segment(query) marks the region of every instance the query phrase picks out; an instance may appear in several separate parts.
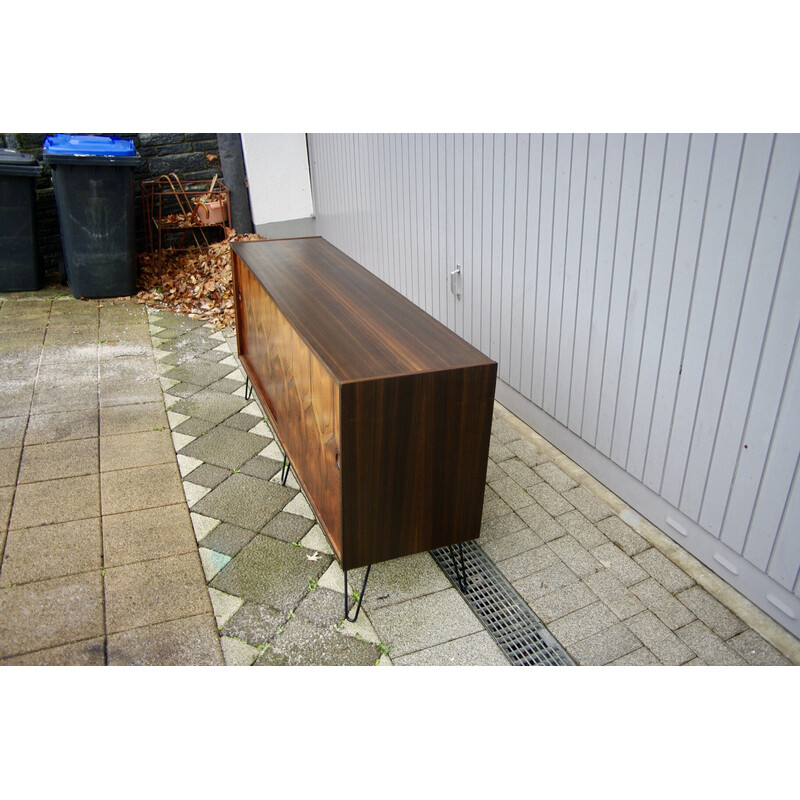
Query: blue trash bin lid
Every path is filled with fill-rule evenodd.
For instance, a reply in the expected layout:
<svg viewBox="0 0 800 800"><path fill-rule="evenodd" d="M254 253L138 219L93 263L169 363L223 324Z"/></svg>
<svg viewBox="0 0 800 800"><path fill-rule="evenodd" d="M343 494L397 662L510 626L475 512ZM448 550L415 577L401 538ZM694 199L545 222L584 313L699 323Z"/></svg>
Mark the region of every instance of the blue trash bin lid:
<svg viewBox="0 0 800 800"><path fill-rule="evenodd" d="M56 134L45 139L44 150L46 154L77 156L109 156L120 157L137 156L133 140L114 137L91 135Z"/></svg>

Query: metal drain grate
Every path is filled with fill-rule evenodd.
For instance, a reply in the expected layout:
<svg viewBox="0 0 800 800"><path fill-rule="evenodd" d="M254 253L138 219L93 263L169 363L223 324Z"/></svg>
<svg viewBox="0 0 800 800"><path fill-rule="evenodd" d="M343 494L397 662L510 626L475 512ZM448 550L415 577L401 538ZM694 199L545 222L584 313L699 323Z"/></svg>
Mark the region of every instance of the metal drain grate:
<svg viewBox="0 0 800 800"><path fill-rule="evenodd" d="M430 551L434 559L466 601L513 665L527 666L571 666L575 664L567 653L474 540L463 543L463 556L467 577L466 592L461 589L454 569L449 549L445 547ZM456 552L456 559L460 567L460 559Z"/></svg>

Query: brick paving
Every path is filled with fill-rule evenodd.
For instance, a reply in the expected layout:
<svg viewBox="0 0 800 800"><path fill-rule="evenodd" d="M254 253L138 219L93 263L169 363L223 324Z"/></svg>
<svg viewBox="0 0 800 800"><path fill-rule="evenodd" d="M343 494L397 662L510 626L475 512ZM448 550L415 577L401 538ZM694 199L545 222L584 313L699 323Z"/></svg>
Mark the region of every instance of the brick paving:
<svg viewBox="0 0 800 800"><path fill-rule="evenodd" d="M284 487L280 481L282 452L255 398L247 399L232 334L183 316L146 309L132 301L75 301L46 290L24 298L3 298L0 307L0 385L5 399L0 419L0 664L509 665L506 657L428 553L374 565L357 623L344 622L344 576L291 471ZM683 552L498 404L493 426L480 545L578 665L786 665L800 662L800 644ZM349 575L349 587L359 587L363 569Z"/></svg>

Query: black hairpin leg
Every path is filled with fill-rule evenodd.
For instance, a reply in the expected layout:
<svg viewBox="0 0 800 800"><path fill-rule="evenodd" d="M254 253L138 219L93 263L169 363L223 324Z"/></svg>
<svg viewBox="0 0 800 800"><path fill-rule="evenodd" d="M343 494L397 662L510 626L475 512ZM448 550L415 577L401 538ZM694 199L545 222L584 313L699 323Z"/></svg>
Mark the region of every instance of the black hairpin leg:
<svg viewBox="0 0 800 800"><path fill-rule="evenodd" d="M357 604L355 614L352 618L349 616L348 597L348 588L347 571L343 569L344 575L344 593L345 615L345 619L351 623L357 620L363 599L369 575L371 569L371 565L369 565L366 572L363 583L361 592L356 599L357 599Z"/></svg>
<svg viewBox="0 0 800 800"><path fill-rule="evenodd" d="M245 400L249 400L252 396L253 385L250 381L249 376L246 376L244 395Z"/></svg>
<svg viewBox="0 0 800 800"><path fill-rule="evenodd" d="M285 486L287 480L290 467L291 466L288 458L285 454L284 457L283 464L281 472L281 484Z"/></svg>
<svg viewBox="0 0 800 800"><path fill-rule="evenodd" d="M448 546L453 566L453 570L457 579L460 588L462 592L466 592L467 588L467 576L463 552L463 543L459 543L458 546L460 557L460 571L456 561L453 545Z"/></svg>

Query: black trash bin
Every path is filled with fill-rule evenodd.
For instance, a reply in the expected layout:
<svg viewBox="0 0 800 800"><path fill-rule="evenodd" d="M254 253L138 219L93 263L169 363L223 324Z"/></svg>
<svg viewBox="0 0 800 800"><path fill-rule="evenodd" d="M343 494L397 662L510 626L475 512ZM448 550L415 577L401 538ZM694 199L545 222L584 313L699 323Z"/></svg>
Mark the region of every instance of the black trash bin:
<svg viewBox="0 0 800 800"><path fill-rule="evenodd" d="M67 281L75 298L99 298L133 295L136 291L136 258L133 172L141 159L136 153L133 141L114 137L92 136L75 136L60 134L46 138L44 145L44 162L51 166Z"/></svg>
<svg viewBox="0 0 800 800"><path fill-rule="evenodd" d="M41 287L42 271L36 240L36 214L35 183L43 169L34 156L9 149L0 149L0 292L37 290Z"/></svg>

